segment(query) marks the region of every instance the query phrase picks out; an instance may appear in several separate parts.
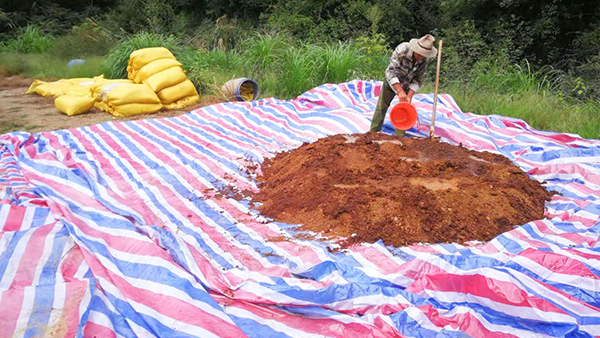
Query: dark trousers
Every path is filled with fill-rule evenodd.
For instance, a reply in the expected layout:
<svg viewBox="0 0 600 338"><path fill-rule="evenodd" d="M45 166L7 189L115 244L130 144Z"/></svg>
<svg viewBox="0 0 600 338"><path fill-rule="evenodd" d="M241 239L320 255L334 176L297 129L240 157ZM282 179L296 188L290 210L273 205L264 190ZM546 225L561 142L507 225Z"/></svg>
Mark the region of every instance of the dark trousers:
<svg viewBox="0 0 600 338"><path fill-rule="evenodd" d="M385 118L386 114L391 102L396 95L386 79L384 78L383 84L381 88L377 105L375 112L373 116L372 121L370 128L370 132L377 132L381 131ZM396 130L394 135L404 135L404 131L400 130ZM407 90L404 91L407 92Z"/></svg>

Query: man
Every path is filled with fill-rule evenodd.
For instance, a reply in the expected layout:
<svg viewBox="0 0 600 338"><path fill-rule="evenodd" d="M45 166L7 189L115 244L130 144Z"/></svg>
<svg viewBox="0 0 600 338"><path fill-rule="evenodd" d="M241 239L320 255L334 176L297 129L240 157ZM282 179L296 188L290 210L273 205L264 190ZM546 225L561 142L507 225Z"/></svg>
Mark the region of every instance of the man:
<svg viewBox="0 0 600 338"><path fill-rule="evenodd" d="M380 92L377 106L372 121L370 128L370 132L377 132L381 131L385 117L391 101L397 95L400 102L411 102L414 94L418 91L424 80L427 63L425 58L431 58L437 56L437 51L433 44L435 39L432 35L428 34L419 39L411 39L410 42L406 42L399 44L393 53L388 67L385 73L385 78ZM396 130L395 135L403 135L404 131Z"/></svg>

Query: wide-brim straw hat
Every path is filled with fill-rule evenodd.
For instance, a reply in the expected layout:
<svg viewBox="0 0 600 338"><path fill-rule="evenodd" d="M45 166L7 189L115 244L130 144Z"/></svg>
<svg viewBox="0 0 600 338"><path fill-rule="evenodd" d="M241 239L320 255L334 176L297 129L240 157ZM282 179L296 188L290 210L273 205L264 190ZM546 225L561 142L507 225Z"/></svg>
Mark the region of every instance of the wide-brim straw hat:
<svg viewBox="0 0 600 338"><path fill-rule="evenodd" d="M418 39L410 39L410 48L415 52L419 54L429 58L437 56L437 49L433 45L435 39L432 35L428 34Z"/></svg>

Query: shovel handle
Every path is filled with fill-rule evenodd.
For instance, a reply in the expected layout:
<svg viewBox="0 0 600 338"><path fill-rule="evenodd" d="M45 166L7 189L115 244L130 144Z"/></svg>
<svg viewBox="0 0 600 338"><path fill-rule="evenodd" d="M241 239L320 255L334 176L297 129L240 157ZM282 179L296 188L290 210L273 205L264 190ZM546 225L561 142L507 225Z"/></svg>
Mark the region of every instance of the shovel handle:
<svg viewBox="0 0 600 338"><path fill-rule="evenodd" d="M436 115L437 101L439 84L439 80L441 64L442 49L443 45L443 40L440 40L439 45L439 49L437 59L437 63L436 78L435 83L434 96L432 112L432 118L430 132L430 137L432 138L434 137L435 125Z"/></svg>

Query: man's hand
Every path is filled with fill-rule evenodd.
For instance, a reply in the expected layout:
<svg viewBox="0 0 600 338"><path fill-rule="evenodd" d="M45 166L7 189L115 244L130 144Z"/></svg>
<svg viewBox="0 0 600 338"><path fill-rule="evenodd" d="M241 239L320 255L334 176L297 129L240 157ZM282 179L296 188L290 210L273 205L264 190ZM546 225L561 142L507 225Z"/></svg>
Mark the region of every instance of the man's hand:
<svg viewBox="0 0 600 338"><path fill-rule="evenodd" d="M412 99L415 93L412 89L409 89L408 96L408 102L411 103L412 101Z"/></svg>
<svg viewBox="0 0 600 338"><path fill-rule="evenodd" d="M400 102L409 102L409 99L405 92L402 90L400 90L397 95Z"/></svg>
<svg viewBox="0 0 600 338"><path fill-rule="evenodd" d="M399 83L394 83L396 84L393 84L394 89L397 94L398 98L400 102L409 102L409 98L408 97Z"/></svg>

